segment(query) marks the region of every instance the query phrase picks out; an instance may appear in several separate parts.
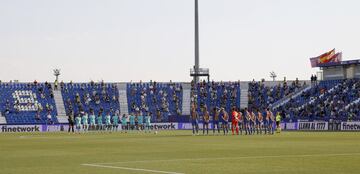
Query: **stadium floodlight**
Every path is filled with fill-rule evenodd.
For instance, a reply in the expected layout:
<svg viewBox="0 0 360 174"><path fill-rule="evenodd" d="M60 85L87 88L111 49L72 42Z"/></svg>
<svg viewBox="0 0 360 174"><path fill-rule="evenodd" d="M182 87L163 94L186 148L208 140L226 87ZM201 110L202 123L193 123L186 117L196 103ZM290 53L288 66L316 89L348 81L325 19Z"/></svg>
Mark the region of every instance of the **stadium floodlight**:
<svg viewBox="0 0 360 174"><path fill-rule="evenodd" d="M199 27L198 10L198 0L195 0L195 31L195 62L194 71L197 72L199 71ZM196 74L194 77L194 82L197 83L199 82L199 78Z"/></svg>
<svg viewBox="0 0 360 174"><path fill-rule="evenodd" d="M193 78L193 82L195 83L198 83L200 79L198 79L202 76L207 76L208 81L210 80L209 69L207 68L200 68L199 55L199 24L198 5L198 0L195 0L195 16L194 14L195 22L195 29L194 33L195 37L195 50L195 66L194 64L193 69L190 70L190 76L194 77Z"/></svg>
<svg viewBox="0 0 360 174"><path fill-rule="evenodd" d="M274 81L275 81L277 76L275 72L273 70L271 73L270 71L270 76L273 80Z"/></svg>
<svg viewBox="0 0 360 174"><path fill-rule="evenodd" d="M61 75L60 71L62 70L58 69L54 69L53 71L54 73L55 78L56 76L56 81L58 81L58 77Z"/></svg>

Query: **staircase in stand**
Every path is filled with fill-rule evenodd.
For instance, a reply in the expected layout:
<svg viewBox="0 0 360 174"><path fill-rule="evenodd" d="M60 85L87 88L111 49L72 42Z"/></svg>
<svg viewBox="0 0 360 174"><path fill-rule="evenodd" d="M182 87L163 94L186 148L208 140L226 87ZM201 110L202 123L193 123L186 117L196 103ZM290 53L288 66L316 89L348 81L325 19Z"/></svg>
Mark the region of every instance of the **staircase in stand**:
<svg viewBox="0 0 360 174"><path fill-rule="evenodd" d="M120 107L120 113L122 114L126 114L130 113L128 111L128 107L127 92L127 88L126 83L121 83L117 84L117 86L119 95L118 99Z"/></svg>
<svg viewBox="0 0 360 174"><path fill-rule="evenodd" d="M244 108L248 107L248 96L249 84L246 82L241 82L240 85L240 108Z"/></svg>
<svg viewBox="0 0 360 174"><path fill-rule="evenodd" d="M182 84L183 90L183 95L182 99L183 97L182 108L182 114L185 115L190 115L190 111L191 95L190 97L191 93L191 84L189 83L184 83Z"/></svg>
<svg viewBox="0 0 360 174"><path fill-rule="evenodd" d="M66 114L64 103L61 90L54 90L53 92L54 94L54 98L57 111L58 114L57 117L59 123L68 123L68 120Z"/></svg>

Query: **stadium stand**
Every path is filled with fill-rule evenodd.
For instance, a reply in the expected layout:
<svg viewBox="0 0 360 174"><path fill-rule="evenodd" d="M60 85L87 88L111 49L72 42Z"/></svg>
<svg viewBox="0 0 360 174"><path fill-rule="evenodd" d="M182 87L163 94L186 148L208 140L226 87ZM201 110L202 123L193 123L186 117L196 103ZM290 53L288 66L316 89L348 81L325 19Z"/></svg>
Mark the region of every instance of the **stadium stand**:
<svg viewBox="0 0 360 174"><path fill-rule="evenodd" d="M152 120L158 122L168 121L170 116L177 116L182 114L182 105L183 89L181 83L159 83L150 81L152 82L146 83L131 83L127 84L127 97L129 106L129 113L134 113L140 111L144 113L148 112L152 113Z"/></svg>
<svg viewBox="0 0 360 174"><path fill-rule="evenodd" d="M104 83L103 82L99 83L89 82L91 83L61 83L60 85L62 93L66 111L67 113L72 111L77 114L83 111L89 113L91 108L97 115L101 110L101 114L104 116L109 112L114 115L116 112L120 112L120 108L118 99L119 93L118 95L118 90L116 84Z"/></svg>
<svg viewBox="0 0 360 174"><path fill-rule="evenodd" d="M360 81L357 79L348 79L346 80L334 80L322 81L318 84L313 84L311 89L303 93L299 96L291 99L287 103L280 107L275 110L281 112L286 122L287 121L294 121L299 119L312 120L340 120L344 121L351 120L360 120L359 110L360 86Z"/></svg>
<svg viewBox="0 0 360 174"><path fill-rule="evenodd" d="M40 124L57 123L56 117L57 113L53 97L53 92L50 83L39 83L36 82L32 83L0 83L0 109L3 116L5 116L7 124ZM48 115L51 115L51 119L47 119Z"/></svg>
<svg viewBox="0 0 360 174"><path fill-rule="evenodd" d="M144 113L152 112L152 122L188 122L189 118L182 115L189 115L189 106L194 103L198 108L198 112L202 115L201 108L206 105L210 111L214 107L222 107L229 112L233 106L240 107L241 95L240 82L201 82L196 85L188 83L158 83L154 82L142 83L123 83L123 100L119 98L119 84L107 83L70 83L60 83L62 99L66 112L72 111L76 114L82 111L88 112L92 108L97 115L103 109L102 114L120 112L120 101L126 104L121 113L134 113L140 111ZM251 109L259 108L264 111L268 107L272 108L274 113L280 112L285 122L294 122L298 120L326 120L355 121L360 119L360 79L347 79L345 80L330 80L315 82L307 86L298 81L280 82L241 82L248 85L247 98L248 103L247 107ZM2 117L2 124L49 124L47 116L51 114L51 123L59 123L56 117L58 113L53 94L60 91L54 91L49 83L0 83L0 109ZM284 102L273 107L278 101ZM183 106L183 102L190 103ZM184 97L184 91L188 91ZM183 89L184 84L187 88Z"/></svg>
<svg viewBox="0 0 360 174"><path fill-rule="evenodd" d="M274 86L266 86L264 82L265 81L257 82L253 81L249 83L249 93L248 91L249 99L249 103L248 108L251 110L259 108L262 110L264 110L281 99L292 94L292 93L296 92L301 89L302 85L299 81L293 81L289 86L287 81L285 81Z"/></svg>
<svg viewBox="0 0 360 174"><path fill-rule="evenodd" d="M212 82L208 83L204 81L196 85L192 84L192 94L191 103L193 103L197 106L198 110L202 116L201 107L206 106L210 112L212 108L216 107L220 107L225 108L226 111L230 112L230 111L233 106L236 107L240 107L240 83L238 82Z"/></svg>

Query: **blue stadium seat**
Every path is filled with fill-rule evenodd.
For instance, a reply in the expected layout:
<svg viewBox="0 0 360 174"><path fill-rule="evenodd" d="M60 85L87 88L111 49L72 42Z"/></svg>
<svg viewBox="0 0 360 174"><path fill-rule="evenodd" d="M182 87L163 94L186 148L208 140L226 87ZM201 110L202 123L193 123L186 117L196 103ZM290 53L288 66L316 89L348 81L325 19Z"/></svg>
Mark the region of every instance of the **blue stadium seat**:
<svg viewBox="0 0 360 174"><path fill-rule="evenodd" d="M52 116L52 120L54 123L58 123L56 116L57 116L57 111L55 106L55 102L53 98L53 93L50 84L40 83L35 84L33 83L2 83L0 86L0 109L2 113L5 117L8 124L47 124L47 116L49 112ZM40 119L38 121L35 117L37 112L39 112Z"/></svg>

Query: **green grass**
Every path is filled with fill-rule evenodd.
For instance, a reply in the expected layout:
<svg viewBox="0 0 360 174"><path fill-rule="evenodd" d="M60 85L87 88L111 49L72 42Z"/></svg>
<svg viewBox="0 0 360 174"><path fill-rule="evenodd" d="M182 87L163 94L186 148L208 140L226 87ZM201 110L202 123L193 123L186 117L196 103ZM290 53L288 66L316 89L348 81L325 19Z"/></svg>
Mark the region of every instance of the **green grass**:
<svg viewBox="0 0 360 174"><path fill-rule="evenodd" d="M224 173L230 174L247 173L307 173L311 174L316 173L360 173L360 133L350 132L283 132L277 135L233 136L191 136L189 131L166 131L156 135L140 133L125 134L117 133L94 133L78 135L70 135L63 133L40 133L34 134L22 133L0 134L0 174L56 174L73 173L96 174L116 174L114 173L145 174L151 172L120 169L115 167L137 168L191 174L201 174ZM95 163L112 163L103 165L113 167L109 168L86 166L81 164L93 164Z"/></svg>

